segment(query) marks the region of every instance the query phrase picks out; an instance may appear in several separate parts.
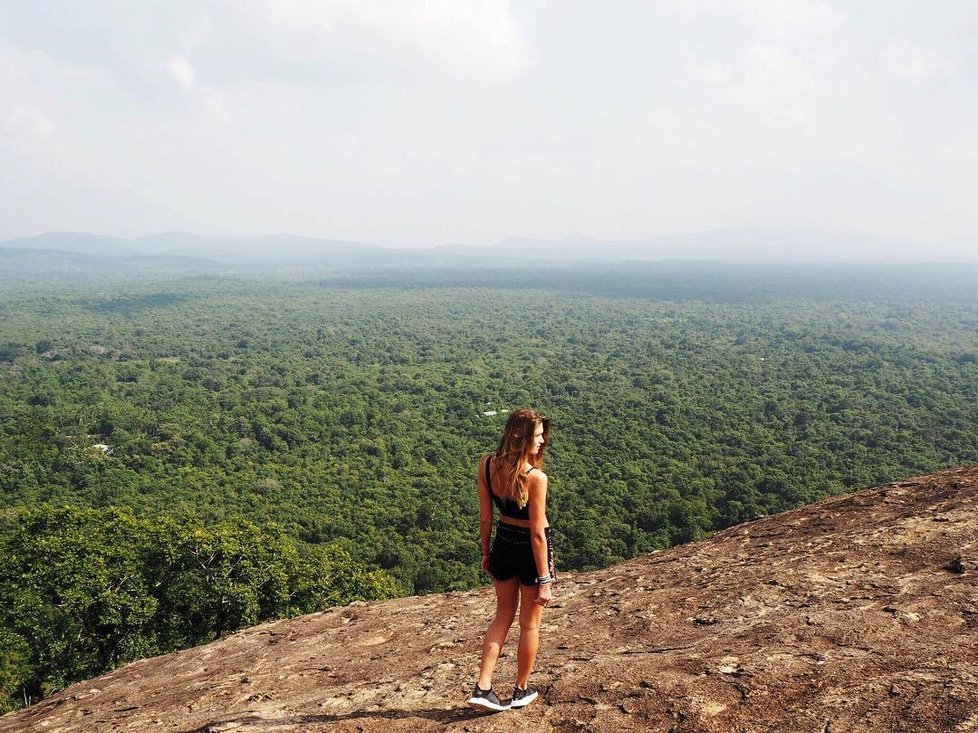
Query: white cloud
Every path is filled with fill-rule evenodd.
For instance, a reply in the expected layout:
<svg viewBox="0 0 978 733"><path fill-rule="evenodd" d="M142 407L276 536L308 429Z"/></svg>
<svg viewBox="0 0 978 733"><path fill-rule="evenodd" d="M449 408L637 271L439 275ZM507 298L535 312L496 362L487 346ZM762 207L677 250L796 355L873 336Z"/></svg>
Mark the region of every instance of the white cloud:
<svg viewBox="0 0 978 733"><path fill-rule="evenodd" d="M742 0L733 4L740 16L760 33L769 37L800 36L808 38L823 34L835 34L843 29L846 15L840 9L820 0Z"/></svg>
<svg viewBox="0 0 978 733"><path fill-rule="evenodd" d="M951 78L956 70L956 64L950 59L935 51L918 47L904 39L899 39L888 42L881 55L881 66L885 74L897 80L917 84L943 81Z"/></svg>
<svg viewBox="0 0 978 733"><path fill-rule="evenodd" d="M396 78L403 81L419 74L435 74L483 83L504 83L518 77L530 64L527 44L506 0L406 0L394 3L377 0L334 0L315 2L308 0L258 0L247 3L220 3L222 24L212 23L208 40L199 45L199 68L216 83L238 83L273 78L315 86ZM232 55L239 64L228 63Z"/></svg>
<svg viewBox="0 0 978 733"><path fill-rule="evenodd" d="M55 123L47 114L36 108L25 105L15 100L8 109L7 115L3 121L2 134L8 143L17 146L28 146L45 145L53 139L56 129Z"/></svg>
<svg viewBox="0 0 978 733"><path fill-rule="evenodd" d="M167 63L167 67L178 84L186 90L193 90L196 85L196 73L189 59L183 56L177 56L169 59Z"/></svg>
<svg viewBox="0 0 978 733"><path fill-rule="evenodd" d="M43 82L54 81L50 75L58 69L41 54L30 54L23 57L0 46L0 98L6 101L0 116L0 149L6 148L11 154L22 160L32 159L47 160L56 159L63 151L63 123L66 104L63 97ZM74 82L84 85L87 80L87 75L69 67L57 75L57 84L67 84Z"/></svg>
<svg viewBox="0 0 978 733"><path fill-rule="evenodd" d="M978 6L952 0L941 14L921 4L798 0L656 0L569 5L564 0L512 3L496 0L170 1L165 10L96 0L64 15L46 3L15 4L0 37L0 146L7 189L50 187L58 196L23 196L4 212L3 226L52 217L52 228L83 228L94 202L117 202L99 214L123 230L159 228L168 215L241 232L278 231L428 244L447 239L483 242L510 234L632 236L742 224L804 226L831 221L852 229L929 233L952 221L958 232L976 217L965 193L978 186L973 129L978 129L977 79L965 71L974 53Z"/></svg>

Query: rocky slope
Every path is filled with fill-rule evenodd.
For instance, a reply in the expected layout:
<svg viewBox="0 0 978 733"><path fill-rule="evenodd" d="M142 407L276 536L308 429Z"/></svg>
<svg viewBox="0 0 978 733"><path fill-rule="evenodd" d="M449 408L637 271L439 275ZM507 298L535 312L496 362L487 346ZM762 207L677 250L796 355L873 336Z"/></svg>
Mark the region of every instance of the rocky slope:
<svg viewBox="0 0 978 733"><path fill-rule="evenodd" d="M78 684L31 708L0 718L0 732L178 731L184 733L228 731L633 731L715 732L978 731L978 511L978 468L966 468L887 485L734 527L704 541L645 556L599 572L561 575L555 603L545 614L544 640L534 681L543 691L542 699L523 710L485 716L461 704L474 680L482 634L494 607L491 589L361 604L253 628L209 645L132 664L98 679ZM515 674L515 645L501 661L495 687L506 692Z"/></svg>

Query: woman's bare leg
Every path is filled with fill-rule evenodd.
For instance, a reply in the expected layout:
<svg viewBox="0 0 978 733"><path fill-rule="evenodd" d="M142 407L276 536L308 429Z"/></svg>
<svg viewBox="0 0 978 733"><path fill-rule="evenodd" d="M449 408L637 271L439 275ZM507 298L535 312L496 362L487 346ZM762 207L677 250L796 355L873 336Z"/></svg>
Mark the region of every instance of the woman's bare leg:
<svg viewBox="0 0 978 733"><path fill-rule="evenodd" d="M518 671L516 684L521 688L526 688L531 673L535 662L539 645L539 634L544 606L536 603L537 591L537 586L520 586L520 635L518 651Z"/></svg>
<svg viewBox="0 0 978 733"><path fill-rule="evenodd" d="M516 578L505 581L493 581L496 595L496 613L486 633L483 646L478 685L480 689L487 690L491 688L492 676L502 647L516 614L519 595L519 582Z"/></svg>

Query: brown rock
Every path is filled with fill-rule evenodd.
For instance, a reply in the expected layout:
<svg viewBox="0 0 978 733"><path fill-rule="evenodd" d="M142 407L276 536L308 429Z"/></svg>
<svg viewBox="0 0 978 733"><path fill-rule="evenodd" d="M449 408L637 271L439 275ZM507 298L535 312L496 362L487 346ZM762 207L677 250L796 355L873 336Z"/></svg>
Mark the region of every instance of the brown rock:
<svg viewBox="0 0 978 733"><path fill-rule="evenodd" d="M35 731L83 732L332 731L673 731L677 733L978 731L978 620L975 579L969 565L978 532L978 469L968 467L839 497L725 530L708 540L662 551L593 573L564 573L555 589L557 603L544 615L543 644L534 679L543 699L523 710L486 716L461 703L473 684L482 636L494 605L490 588L359 605L251 628L209 645L134 663L95 680L75 685L33 707L0 718L0 733ZM495 688L505 694L515 675L514 637L498 669ZM947 567L954 557L963 558L964 573Z"/></svg>

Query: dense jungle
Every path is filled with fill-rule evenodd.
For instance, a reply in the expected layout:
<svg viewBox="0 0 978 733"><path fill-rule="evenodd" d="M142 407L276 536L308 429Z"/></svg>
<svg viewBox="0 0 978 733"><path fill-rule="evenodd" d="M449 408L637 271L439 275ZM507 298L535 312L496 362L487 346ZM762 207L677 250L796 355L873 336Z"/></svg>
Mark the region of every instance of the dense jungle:
<svg viewBox="0 0 978 733"><path fill-rule="evenodd" d="M350 269L339 272L246 274L133 271L124 267L1 278L0 307L0 551L0 709L32 702L67 684L135 658L195 644L263 620L357 600L473 587L480 584L475 468L480 455L493 449L509 409L532 405L552 417L552 440L545 458L559 570L593 569L834 494L978 460L978 272L961 267L749 266L672 262L535 267Z"/></svg>

